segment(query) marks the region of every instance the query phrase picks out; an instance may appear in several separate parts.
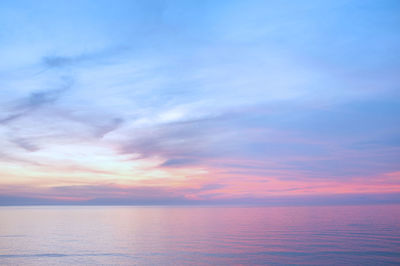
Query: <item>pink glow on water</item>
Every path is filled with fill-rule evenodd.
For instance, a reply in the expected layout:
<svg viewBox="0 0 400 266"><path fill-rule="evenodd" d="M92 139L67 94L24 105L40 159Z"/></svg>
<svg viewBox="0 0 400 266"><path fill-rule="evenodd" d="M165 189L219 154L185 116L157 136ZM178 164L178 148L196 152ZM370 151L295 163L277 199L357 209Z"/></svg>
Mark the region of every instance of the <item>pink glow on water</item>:
<svg viewBox="0 0 400 266"><path fill-rule="evenodd" d="M376 265L400 263L400 205L376 206L319 207L147 207L2 207L0 213L0 264L23 264L28 262L35 265L44 264L109 264L130 265L134 264L149 265L153 264L172 265L180 264L201 265L216 264L220 265L301 264L335 265L342 264L362 265L371 264Z"/></svg>

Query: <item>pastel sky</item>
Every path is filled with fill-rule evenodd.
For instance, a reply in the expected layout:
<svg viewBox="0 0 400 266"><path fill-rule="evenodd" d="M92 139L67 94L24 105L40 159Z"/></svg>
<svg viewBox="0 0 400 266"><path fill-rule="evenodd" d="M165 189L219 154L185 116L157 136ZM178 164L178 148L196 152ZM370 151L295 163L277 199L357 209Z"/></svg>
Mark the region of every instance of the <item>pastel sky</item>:
<svg viewBox="0 0 400 266"><path fill-rule="evenodd" d="M242 202L267 202L282 199L341 199L344 203L355 199L400 201L400 2L396 0L274 1L93 1L36 1L4 0L0 5L0 204L44 202L140 203L147 204Z"/></svg>

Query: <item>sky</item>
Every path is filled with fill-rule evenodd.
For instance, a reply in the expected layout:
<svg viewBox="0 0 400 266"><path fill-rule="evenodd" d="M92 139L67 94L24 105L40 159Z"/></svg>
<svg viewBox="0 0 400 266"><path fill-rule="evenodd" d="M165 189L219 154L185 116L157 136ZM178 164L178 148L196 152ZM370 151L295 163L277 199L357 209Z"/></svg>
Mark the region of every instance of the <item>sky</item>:
<svg viewBox="0 0 400 266"><path fill-rule="evenodd" d="M81 0L33 1L4 0L0 4L0 204L129 204L286 203L353 203L400 202L400 2L395 0L277 1L123 1Z"/></svg>

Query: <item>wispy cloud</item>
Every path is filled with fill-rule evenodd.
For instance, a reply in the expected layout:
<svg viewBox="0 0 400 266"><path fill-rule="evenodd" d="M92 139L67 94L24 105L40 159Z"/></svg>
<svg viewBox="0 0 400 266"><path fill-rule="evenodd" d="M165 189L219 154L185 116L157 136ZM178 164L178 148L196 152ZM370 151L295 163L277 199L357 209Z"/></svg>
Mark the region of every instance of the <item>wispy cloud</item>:
<svg viewBox="0 0 400 266"><path fill-rule="evenodd" d="M21 139L15 138L17 139L12 139L12 142L23 149L27 151L34 152L40 149L38 146L26 139Z"/></svg>
<svg viewBox="0 0 400 266"><path fill-rule="evenodd" d="M116 47L104 49L100 51L88 53L83 53L79 55L73 56L50 55L42 57L42 64L47 68L61 68L69 66L75 66L79 64L85 63L94 64L109 63L113 62L116 58L125 52L129 51L128 47L119 46L121 47Z"/></svg>
<svg viewBox="0 0 400 266"><path fill-rule="evenodd" d="M59 98L71 88L73 84L73 79L66 77L62 79L62 84L58 88L45 90L36 91L32 93L28 96L20 100L16 103L14 105L9 112L12 113L0 119L0 124L4 124L9 123L21 117L26 116L30 114L41 107L55 103Z"/></svg>

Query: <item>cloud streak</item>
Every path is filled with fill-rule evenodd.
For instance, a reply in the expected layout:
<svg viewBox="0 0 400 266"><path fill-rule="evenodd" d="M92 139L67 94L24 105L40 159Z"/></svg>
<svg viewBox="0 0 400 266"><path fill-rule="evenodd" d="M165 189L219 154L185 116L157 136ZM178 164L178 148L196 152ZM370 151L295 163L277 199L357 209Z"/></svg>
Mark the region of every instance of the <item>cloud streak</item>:
<svg viewBox="0 0 400 266"><path fill-rule="evenodd" d="M0 118L0 124L6 124L25 116L29 115L36 110L44 106L53 104L64 94L72 87L73 83L73 79L65 77L67 78L63 78L62 84L59 88L39 91L34 92L25 98L18 101L11 110L11 114L7 115L6 117Z"/></svg>
<svg viewBox="0 0 400 266"><path fill-rule="evenodd" d="M125 52L129 51L129 48L120 46L120 47L109 48L101 51L89 53L85 53L75 56L66 56L54 55L44 56L42 59L42 63L47 69L54 68L61 68L69 66L75 66L79 64L85 63L94 64L104 63L111 60L111 61L117 57Z"/></svg>

